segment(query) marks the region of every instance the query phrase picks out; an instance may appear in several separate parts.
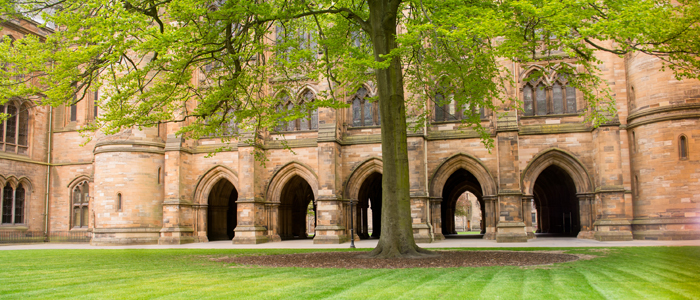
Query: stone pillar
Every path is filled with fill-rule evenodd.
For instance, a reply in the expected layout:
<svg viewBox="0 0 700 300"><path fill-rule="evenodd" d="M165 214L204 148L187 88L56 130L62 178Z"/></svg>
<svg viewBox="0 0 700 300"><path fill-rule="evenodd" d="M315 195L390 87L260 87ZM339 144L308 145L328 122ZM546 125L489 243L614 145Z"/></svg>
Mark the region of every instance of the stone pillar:
<svg viewBox="0 0 700 300"><path fill-rule="evenodd" d="M593 213L593 209L592 204L593 194L576 194L579 202L580 220L580 231L577 237L583 239L594 239Z"/></svg>
<svg viewBox="0 0 700 300"><path fill-rule="evenodd" d="M281 238L279 234L280 226L278 217L279 215L279 203L266 203L267 213L267 225L268 231L267 233L269 241L274 242L280 242Z"/></svg>
<svg viewBox="0 0 700 300"><path fill-rule="evenodd" d="M187 199L182 190L182 176L187 173L187 170L182 170L183 161L187 161L187 153L182 150L184 140L173 132L168 134L165 146L165 157L164 168L158 176L162 176L162 183L164 190L165 198L163 204L163 227L160 232L160 236L158 243L162 245L175 244L180 244L203 241L208 241L205 229L202 236L194 232L194 223L195 213L192 206L192 202L196 199ZM175 128L167 128L170 130L175 130Z"/></svg>
<svg viewBox="0 0 700 300"><path fill-rule="evenodd" d="M518 133L517 128L506 127L498 130L496 140L496 149L498 156L498 179L499 183L498 200L498 211L496 229L496 238L497 242L527 242L528 237L526 231L523 215L522 202L521 198L522 194L520 184L520 174L518 144Z"/></svg>
<svg viewBox="0 0 700 300"><path fill-rule="evenodd" d="M366 207L358 208L360 207L355 206L356 211L359 211L360 215L359 214L358 223L356 224L361 225L356 227L361 229L361 238L369 239L368 224L368 208ZM355 201L354 199L355 203L357 203L356 199ZM356 233L358 232L357 230Z"/></svg>
<svg viewBox="0 0 700 300"><path fill-rule="evenodd" d="M339 193L342 188L342 184L340 170L341 154L340 144L338 143L335 120L335 111L331 109L320 109L319 114L318 145L318 185L317 211L316 215L317 221L316 234L313 239L314 244L339 244L349 241L349 236L346 235L346 228L343 224L345 215L342 209L344 201Z"/></svg>
<svg viewBox="0 0 700 300"><path fill-rule="evenodd" d="M428 214L428 211L432 209L432 207L429 208L432 199L422 196L424 197L411 197L411 211L412 225L415 243L429 243L433 241L436 228L433 227L434 221ZM433 198L440 202L442 198Z"/></svg>
<svg viewBox="0 0 700 300"><path fill-rule="evenodd" d="M433 228L433 241L439 241L445 239L444 234L442 231L443 226L442 223L444 221L442 217L441 208L442 202L443 204L442 198L430 198L431 210L431 225Z"/></svg>
<svg viewBox="0 0 700 300"><path fill-rule="evenodd" d="M595 228L594 239L601 241L629 241L633 239L631 231L631 221L618 214L615 208L619 206L620 203L624 203L624 194L623 190L618 192L600 192L596 194L595 199L598 212L596 214L596 220L594 223Z"/></svg>
<svg viewBox="0 0 700 300"><path fill-rule="evenodd" d="M244 142L239 142L238 146L239 160L239 196L236 202L237 206L237 224L233 241L234 244L255 244L264 243L269 241L268 231L270 223L267 217L266 202L264 191L264 180L261 178L264 173L263 167L260 162L255 159L255 151L261 151ZM262 143L262 137L255 137L250 133L244 133L239 140L244 141L255 138Z"/></svg>
<svg viewBox="0 0 700 300"><path fill-rule="evenodd" d="M533 226L531 213L532 207L532 202L535 196L531 195L522 195L522 205L524 221L528 240L536 238L534 232L534 228Z"/></svg>
<svg viewBox="0 0 700 300"><path fill-rule="evenodd" d="M621 161L620 136L619 123L614 119L609 123L594 130L593 136L595 147L596 199L599 211L596 218L594 238L601 241L612 240L621 241L628 240L632 240L631 223L631 215L627 214L625 194L625 190L623 184L623 175Z"/></svg>
<svg viewBox="0 0 700 300"><path fill-rule="evenodd" d="M208 204L200 204L196 203L191 206L193 211L194 233L194 242L208 242L207 229L208 224L207 219L207 214Z"/></svg>
<svg viewBox="0 0 700 300"><path fill-rule="evenodd" d="M485 232L484 233L483 239L492 240L496 240L496 228L497 200L497 196L483 196L482 198L484 202L485 209L484 210L484 214L482 217L484 225L481 230Z"/></svg>

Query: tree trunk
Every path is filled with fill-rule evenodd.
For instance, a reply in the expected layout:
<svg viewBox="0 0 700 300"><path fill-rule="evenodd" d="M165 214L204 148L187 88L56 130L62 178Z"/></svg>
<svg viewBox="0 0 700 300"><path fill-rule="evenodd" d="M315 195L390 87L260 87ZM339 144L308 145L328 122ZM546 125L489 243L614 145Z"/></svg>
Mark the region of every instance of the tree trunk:
<svg viewBox="0 0 700 300"><path fill-rule="evenodd" d="M370 253L370 257L384 258L399 257L414 257L431 253L418 247L414 241L412 225L410 214L410 189L407 143L406 107L404 101L404 92L402 68L400 58L396 57L391 60L389 68L377 68L376 73L381 118L383 167L382 188L381 234L377 247ZM372 41L375 59L379 61L384 61L383 55L389 54L391 50L396 48L397 17L400 0L375 0L369 1L371 33L369 33Z"/></svg>

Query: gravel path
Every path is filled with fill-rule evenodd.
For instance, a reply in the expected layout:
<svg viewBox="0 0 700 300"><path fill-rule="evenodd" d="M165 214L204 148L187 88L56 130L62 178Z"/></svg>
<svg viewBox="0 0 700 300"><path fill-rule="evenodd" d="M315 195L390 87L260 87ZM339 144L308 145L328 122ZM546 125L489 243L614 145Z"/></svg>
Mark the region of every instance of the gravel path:
<svg viewBox="0 0 700 300"><path fill-rule="evenodd" d="M575 255L556 253L552 253L513 251L436 251L437 256L418 258L382 259L363 258L362 255L369 252L323 252L294 254L272 255L243 256L220 258L216 260L247 265L253 265L273 267L331 268L356 269L354 268L370 269L423 268L468 267L499 266L523 266L540 265L573 261L579 259Z"/></svg>

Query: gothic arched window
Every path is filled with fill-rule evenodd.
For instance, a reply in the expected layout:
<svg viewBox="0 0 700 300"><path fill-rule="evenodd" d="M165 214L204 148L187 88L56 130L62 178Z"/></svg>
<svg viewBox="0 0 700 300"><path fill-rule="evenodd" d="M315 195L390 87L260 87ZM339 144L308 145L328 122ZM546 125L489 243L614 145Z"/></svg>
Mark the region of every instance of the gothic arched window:
<svg viewBox="0 0 700 300"><path fill-rule="evenodd" d="M301 119L298 129L302 130L314 130L318 129L318 109L309 109L307 113L307 117ZM300 105L308 105L315 100L315 94L311 90L307 89L301 96Z"/></svg>
<svg viewBox="0 0 700 300"><path fill-rule="evenodd" d="M72 228L87 228L88 226L89 187L89 186L87 181L83 181L74 187L72 193Z"/></svg>
<svg viewBox="0 0 700 300"><path fill-rule="evenodd" d="M290 101L289 95L287 93L283 92L278 95L278 103L274 110L278 113L280 113L287 109L287 105ZM281 117L280 120L275 128L276 131L286 131L287 129L287 122L285 122Z"/></svg>
<svg viewBox="0 0 700 300"><path fill-rule="evenodd" d="M379 114L378 103L376 102L371 102L367 99L368 95L368 90L364 87L360 87L353 97L352 102L353 126L372 126L381 124L381 118Z"/></svg>
<svg viewBox="0 0 700 300"><path fill-rule="evenodd" d="M576 89L568 84L568 80L565 74L560 74L555 77L553 84L545 82L544 77L535 78L525 83L522 88L522 95L524 116L538 116L552 114L572 114L576 113Z"/></svg>
<svg viewBox="0 0 700 300"><path fill-rule="evenodd" d="M454 94L452 90L446 85L439 86L434 99L434 121L438 122L447 121L452 121L459 120L463 118L463 110L454 98Z"/></svg>
<svg viewBox="0 0 700 300"><path fill-rule="evenodd" d="M29 128L29 105L20 105L14 102L10 102L0 107L0 111L9 115L8 119L0 123L0 150L7 152L21 154L28 154Z"/></svg>
<svg viewBox="0 0 700 300"><path fill-rule="evenodd" d="M21 183L20 183L15 190L8 182L2 190L2 204L0 207L2 210L2 224L20 224L24 223L24 214L26 190Z"/></svg>

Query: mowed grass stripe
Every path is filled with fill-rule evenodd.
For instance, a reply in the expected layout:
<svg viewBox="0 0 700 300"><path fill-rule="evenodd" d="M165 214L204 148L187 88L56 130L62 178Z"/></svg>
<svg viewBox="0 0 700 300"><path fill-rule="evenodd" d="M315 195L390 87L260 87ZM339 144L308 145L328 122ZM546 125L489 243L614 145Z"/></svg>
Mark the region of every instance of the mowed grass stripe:
<svg viewBox="0 0 700 300"><path fill-rule="evenodd" d="M608 299L623 299L634 298L643 299L646 294L639 293L636 287L630 285L630 282L618 277L619 274L610 269L617 263L614 260L605 262L596 263L595 260L588 261L580 266L582 273L586 275L586 277L590 284L596 288L598 292Z"/></svg>
<svg viewBox="0 0 700 300"><path fill-rule="evenodd" d="M177 299L187 298L322 299L393 298L449 299L502 298L551 299L560 298L613 299L636 298L700 298L700 247L636 247L632 248L613 248L607 253L578 247L571 252L596 254L599 258L539 267L495 267L473 268L365 270L248 267L213 261L209 258L236 255L309 252L314 250L211 250L207 249L147 250L57 250L35 251L0 251L0 298L112 298L129 299L158 298Z"/></svg>

